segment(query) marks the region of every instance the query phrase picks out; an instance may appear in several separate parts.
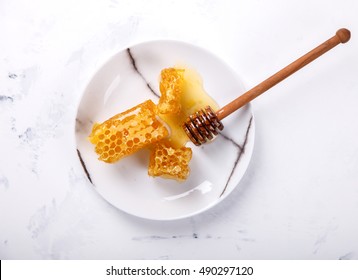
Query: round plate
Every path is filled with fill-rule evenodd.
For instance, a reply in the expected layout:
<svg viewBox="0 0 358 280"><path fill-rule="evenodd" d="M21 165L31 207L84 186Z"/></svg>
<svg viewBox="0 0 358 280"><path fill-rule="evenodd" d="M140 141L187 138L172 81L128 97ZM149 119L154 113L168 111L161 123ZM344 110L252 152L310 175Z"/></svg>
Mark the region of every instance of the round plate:
<svg viewBox="0 0 358 280"><path fill-rule="evenodd" d="M159 76L162 69L182 64L197 71L202 78L205 90L219 105L223 106L244 92L244 88L235 73L221 60L207 51L189 44L175 41L152 41L136 45L119 52L108 60L91 79L84 92L78 108L76 123L76 142L79 159L89 180L94 187L109 203L130 214L144 218L158 220L172 220L191 216L207 210L227 197L238 184L247 168L252 153L254 141L254 122L251 107L247 105L223 120L225 128L215 140L199 147L189 144L193 151L193 155L190 165L190 177L184 182L159 178L152 178L146 174L149 161L149 152L145 149L125 158L114 164L109 164L99 161L92 145L87 138L94 122L101 122L150 98L157 104L159 92Z"/></svg>

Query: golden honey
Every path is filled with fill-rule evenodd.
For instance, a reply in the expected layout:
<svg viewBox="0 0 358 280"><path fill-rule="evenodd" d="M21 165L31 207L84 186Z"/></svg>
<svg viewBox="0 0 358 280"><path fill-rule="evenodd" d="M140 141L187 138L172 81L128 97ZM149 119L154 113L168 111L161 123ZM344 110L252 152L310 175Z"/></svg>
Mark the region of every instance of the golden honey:
<svg viewBox="0 0 358 280"><path fill-rule="evenodd" d="M190 171L189 167L189 163L191 159L192 155L192 150L187 147L173 148L167 140L163 140L152 145L150 160L148 170L148 174L153 177L160 176L164 178L175 179L179 181L185 180L188 176Z"/></svg>
<svg viewBox="0 0 358 280"><path fill-rule="evenodd" d="M124 112L118 114L100 124L96 123L93 127L89 139L91 143L95 145L95 151L98 155L100 160L109 163L113 163L124 157L132 154L141 149L146 147L150 149L150 157L148 169L148 174L154 177L158 176L183 181L188 177L190 172L189 165L192 155L192 149L185 146L189 139L182 127L188 116L201 109L209 105L215 110L218 108L217 104L208 96L203 87L203 83L198 73L193 70L181 67L176 68L166 68L161 71L160 84L161 98L156 106L150 99Z"/></svg>
<svg viewBox="0 0 358 280"><path fill-rule="evenodd" d="M171 114L158 114L163 121L167 123L170 128L170 135L168 140L171 146L178 148L184 146L189 140L182 126L190 115L207 106L210 106L214 111L219 108L215 101L205 92L202 79L198 73L194 69L184 68L177 68L180 69L184 69L183 79L184 81L182 90L182 94L178 102L181 109L179 113Z"/></svg>
<svg viewBox="0 0 358 280"><path fill-rule="evenodd" d="M158 107L158 113L163 114L179 114L181 110L181 105L180 100L183 95L184 79L184 69L166 68L161 71L160 88L161 96L159 100Z"/></svg>
<svg viewBox="0 0 358 280"><path fill-rule="evenodd" d="M164 124L158 120L156 113L156 106L150 99L122 113L120 113L107 120L101 124L95 124L89 137L90 142L95 145L95 151L99 156L99 160L109 163L113 163L126 156L130 155L143 148L168 136L168 131Z"/></svg>

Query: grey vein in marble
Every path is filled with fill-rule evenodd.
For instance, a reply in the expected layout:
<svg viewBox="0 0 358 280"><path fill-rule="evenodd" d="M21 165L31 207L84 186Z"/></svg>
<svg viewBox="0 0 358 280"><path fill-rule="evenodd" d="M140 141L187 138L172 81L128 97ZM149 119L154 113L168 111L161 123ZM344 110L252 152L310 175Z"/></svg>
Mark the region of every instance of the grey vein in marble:
<svg viewBox="0 0 358 280"><path fill-rule="evenodd" d="M13 73L10 73L9 71L8 76L10 79L16 79L18 77L17 74Z"/></svg>
<svg viewBox="0 0 358 280"><path fill-rule="evenodd" d="M16 132L17 131L16 126L16 119L13 117L11 117L10 120L11 127L11 131Z"/></svg>
<svg viewBox="0 0 358 280"><path fill-rule="evenodd" d="M71 167L68 173L68 179L71 187L72 186L73 186L81 182L88 179L84 178L84 177L82 172L79 173L82 175L77 174L77 173L73 167Z"/></svg>
<svg viewBox="0 0 358 280"><path fill-rule="evenodd" d="M38 166L39 160L43 153L42 153L45 148L46 141L49 139L56 139L63 136L64 132L61 129L65 126L66 122L64 120L69 111L68 110L67 104L64 100L64 95L60 92L54 92L50 99L46 100L45 104L39 108L38 114L31 123L30 122L25 130L18 129L17 124L17 119L13 117L10 119L11 131L14 132L19 140L19 146L26 149L29 162L29 168L34 175L38 176ZM28 75L35 73L36 68L30 68ZM29 81L25 83L31 84L31 82Z"/></svg>
<svg viewBox="0 0 358 280"><path fill-rule="evenodd" d="M83 47L73 52L72 53L68 59L66 63L66 65L72 64L71 63L79 60L81 61L83 55L84 49Z"/></svg>
<svg viewBox="0 0 358 280"><path fill-rule="evenodd" d="M31 92L33 86L36 82L38 77L38 73L39 71L37 66L33 66L31 67L22 69L21 71L18 71L18 73L14 73L10 72L8 74L8 78L14 82L12 82L13 86L13 90L14 94L10 95L14 100L21 99L25 96L27 96L29 92Z"/></svg>
<svg viewBox="0 0 358 280"><path fill-rule="evenodd" d="M6 177L2 175L0 175L0 188L1 186L4 187L6 189L8 189L10 185L9 186L9 182L7 178L8 177Z"/></svg>
<svg viewBox="0 0 358 280"><path fill-rule="evenodd" d="M14 100L13 97L4 95L0 95L0 102L6 101L11 102L15 101Z"/></svg>
<svg viewBox="0 0 358 280"><path fill-rule="evenodd" d="M23 134L18 135L18 138L23 140L23 141L28 143L33 140L35 139L35 133L32 128L30 128L30 127L26 129Z"/></svg>
<svg viewBox="0 0 358 280"><path fill-rule="evenodd" d="M313 250L313 254L317 254L317 253L320 249L322 245L324 245L327 241L328 236L334 231L338 229L338 225L332 225L331 222L330 223L326 229L323 232L316 240L315 244L313 245L316 247L314 251Z"/></svg>
<svg viewBox="0 0 358 280"><path fill-rule="evenodd" d="M250 130L252 122L253 117L251 116L249 123L247 127L244 140L242 144L242 145L237 144L234 140L222 134L220 134L225 140L229 141L235 146L238 148L238 152L237 157L234 163L233 167L223 190L221 194L220 193L220 197L222 197L226 190L228 185L237 166L241 158L241 157L245 152L245 148L247 143L248 137Z"/></svg>
<svg viewBox="0 0 358 280"><path fill-rule="evenodd" d="M354 252L350 252L348 253L343 255L338 258L340 260L350 260L354 259Z"/></svg>
<svg viewBox="0 0 358 280"><path fill-rule="evenodd" d="M77 154L79 158L80 162L87 177L91 184L94 185L91 178L90 174L85 164L81 155L80 151L77 148Z"/></svg>
<svg viewBox="0 0 358 280"><path fill-rule="evenodd" d="M37 130L33 128L29 127L22 133L17 135L19 140L20 140L19 145L22 146L26 146L30 148L29 153L29 164L30 164L29 168L31 172L37 176L38 176L38 170L39 151L43 143L43 140L41 139L41 135L38 135ZM15 125L11 128L15 133L17 130L15 126Z"/></svg>
<svg viewBox="0 0 358 280"><path fill-rule="evenodd" d="M157 93L156 93L149 83L145 78L141 72L139 70L137 66L136 61L133 56L131 52L130 48L127 48L127 53L131 62L131 64L135 71L136 71L146 84L149 89L155 96L159 98L161 96Z"/></svg>
<svg viewBox="0 0 358 280"><path fill-rule="evenodd" d="M246 238L244 237L240 238L232 236L226 236L216 235L214 236L210 234L199 234L195 232L191 234L168 235L156 235L140 236L136 236L132 238L132 241L143 242L159 241L170 240L188 240L192 239L203 240L222 240L227 239L239 241L239 242L252 243L256 242L256 239L252 238ZM237 244L238 250L242 249Z"/></svg>
<svg viewBox="0 0 358 280"><path fill-rule="evenodd" d="M78 118L76 118L76 128L75 126L76 133L83 132L83 133L87 133L88 130L93 126L94 122L90 119L87 119L85 122L83 119L81 120Z"/></svg>
<svg viewBox="0 0 358 280"><path fill-rule="evenodd" d="M192 233L194 234L174 235L170 235L166 236L162 235L157 235L141 236L133 237L132 240L135 241L152 241L161 240L180 239L219 239L222 237L213 237L213 236L208 234L203 236L200 235L196 233Z"/></svg>
<svg viewBox="0 0 358 280"><path fill-rule="evenodd" d="M53 217L57 210L56 202L53 198L51 206L48 206L44 205L30 218L29 223L27 227L31 234L31 237L34 239L38 238L39 234L43 232L51 221L52 216Z"/></svg>

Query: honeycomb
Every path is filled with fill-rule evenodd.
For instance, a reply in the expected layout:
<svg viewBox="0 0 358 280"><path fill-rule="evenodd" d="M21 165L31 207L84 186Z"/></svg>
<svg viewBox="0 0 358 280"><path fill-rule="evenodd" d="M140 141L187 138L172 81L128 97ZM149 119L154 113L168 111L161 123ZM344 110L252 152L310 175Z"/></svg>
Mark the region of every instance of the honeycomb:
<svg viewBox="0 0 358 280"><path fill-rule="evenodd" d="M124 157L132 154L146 146L152 143L154 143L168 136L169 132L163 123L156 117L156 106L150 99L124 112L118 114L112 117L101 124L95 124L89 137L90 142L95 145L95 151L99 156L99 160L109 163L113 163Z"/></svg>
<svg viewBox="0 0 358 280"><path fill-rule="evenodd" d="M160 88L161 96L159 100L158 107L158 112L161 114L176 114L180 112L181 106L180 99L183 93L184 81L184 70L182 69L170 68L166 68L161 71Z"/></svg>
<svg viewBox="0 0 358 280"><path fill-rule="evenodd" d="M190 170L188 166L192 156L192 150L187 147L174 148L170 146L169 141L163 140L155 144L154 144L151 150L150 159L148 170L148 174L153 177L160 176L164 178L175 179L179 181L183 181L188 177Z"/></svg>

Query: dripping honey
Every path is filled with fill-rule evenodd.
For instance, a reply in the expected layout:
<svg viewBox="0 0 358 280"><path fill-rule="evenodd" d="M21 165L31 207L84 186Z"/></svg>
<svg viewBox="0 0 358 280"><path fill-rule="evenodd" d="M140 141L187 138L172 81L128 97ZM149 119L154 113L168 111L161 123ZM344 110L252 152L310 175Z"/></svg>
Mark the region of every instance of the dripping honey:
<svg viewBox="0 0 358 280"><path fill-rule="evenodd" d="M219 108L215 101L208 95L204 89L203 85L203 81L199 74L194 70L189 68L185 68L179 67L184 70L184 81L182 94L180 100L179 99L181 110L179 114L159 114L160 118L169 126L170 130L170 135L168 139L169 142L173 147L178 148L183 146L189 141L188 137L182 127L182 126L187 120L188 116L209 105L215 112Z"/></svg>

